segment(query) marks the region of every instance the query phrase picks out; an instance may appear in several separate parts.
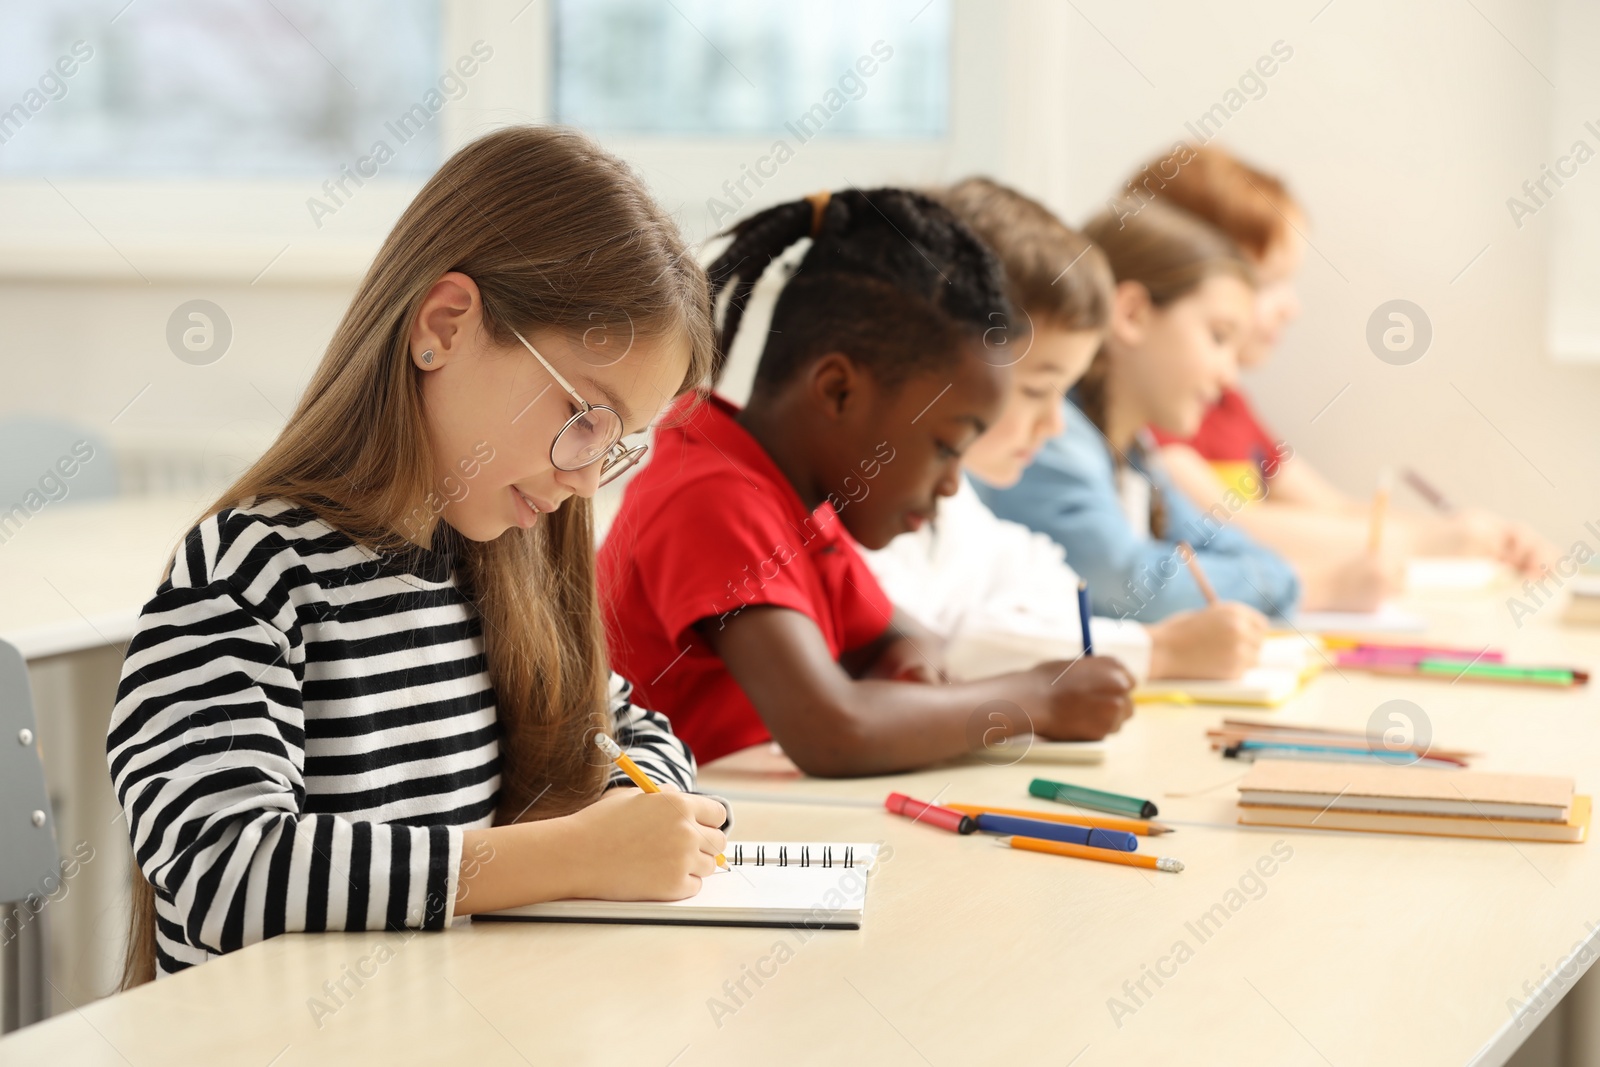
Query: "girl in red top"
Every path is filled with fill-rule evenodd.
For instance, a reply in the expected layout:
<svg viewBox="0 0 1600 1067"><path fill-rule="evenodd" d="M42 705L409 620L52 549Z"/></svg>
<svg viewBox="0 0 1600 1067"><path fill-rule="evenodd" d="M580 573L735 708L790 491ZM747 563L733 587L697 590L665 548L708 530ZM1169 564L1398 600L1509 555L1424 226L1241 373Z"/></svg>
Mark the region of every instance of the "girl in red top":
<svg viewBox="0 0 1600 1067"><path fill-rule="evenodd" d="M1131 713L1131 676L1115 661L1091 656L965 684L940 684L939 641L894 609L855 550L857 542L874 549L934 519L939 500L958 491L962 453L1000 414L1010 377L1004 274L994 255L943 206L907 190L883 189L825 194L771 208L734 227L731 243L710 268L721 358L742 333L765 342L749 403L742 411L721 398L687 404L657 433L651 463L631 482L600 554L600 579L608 610L608 638L614 662L638 683L640 700L665 713L703 761L774 738L803 771L828 777L910 770L1031 732L1054 739L1092 739L1114 731ZM768 267L783 284L775 301L751 296Z"/></svg>
<svg viewBox="0 0 1600 1067"><path fill-rule="evenodd" d="M1307 602L1364 610L1374 607L1395 583L1394 567L1363 558L1371 502L1344 493L1261 425L1244 394L1228 389L1193 438L1181 440L1157 434L1170 475L1197 504L1208 509L1232 488L1260 502L1240 510L1236 518L1251 535L1287 557L1301 573ZM1139 198L1157 197L1222 229L1252 261L1258 281L1254 330L1238 353L1242 370L1269 359L1285 328L1301 311L1293 283L1304 258L1306 214L1279 178L1255 169L1215 146L1183 146L1139 170L1126 185ZM1392 514L1384 537L1397 558L1409 555L1473 555L1495 557L1525 574L1537 574L1555 557L1552 547L1528 527L1473 508L1441 514Z"/></svg>

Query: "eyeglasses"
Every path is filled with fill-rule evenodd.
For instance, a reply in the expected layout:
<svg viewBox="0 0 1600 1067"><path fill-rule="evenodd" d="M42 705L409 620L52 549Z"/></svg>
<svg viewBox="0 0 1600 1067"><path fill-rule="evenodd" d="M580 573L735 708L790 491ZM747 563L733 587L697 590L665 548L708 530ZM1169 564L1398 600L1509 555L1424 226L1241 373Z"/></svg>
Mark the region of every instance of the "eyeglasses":
<svg viewBox="0 0 1600 1067"><path fill-rule="evenodd" d="M624 430L622 417L612 407L590 404L574 388L514 327L511 331L577 404L580 410L567 420L555 436L551 448L551 461L557 469L570 472L586 468L597 462L601 462L600 487L608 484L636 464L648 450L648 443L625 449L620 443Z"/></svg>

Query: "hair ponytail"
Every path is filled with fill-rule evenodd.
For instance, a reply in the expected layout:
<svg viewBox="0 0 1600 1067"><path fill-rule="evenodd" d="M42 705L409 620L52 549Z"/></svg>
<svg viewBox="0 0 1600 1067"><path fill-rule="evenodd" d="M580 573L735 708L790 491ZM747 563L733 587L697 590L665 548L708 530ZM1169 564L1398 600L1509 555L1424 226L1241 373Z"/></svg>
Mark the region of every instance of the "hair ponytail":
<svg viewBox="0 0 1600 1067"><path fill-rule="evenodd" d="M742 328L750 328L752 295L764 273L804 240L810 242L772 299L770 327L760 342L756 392L782 385L807 362L829 351L843 351L891 387L911 374L954 362L965 343L990 331L1009 329L1011 312L1003 269L995 256L949 209L928 196L900 188L850 189L776 205L737 224L729 231L731 241L707 270L719 316L716 329L716 372L720 377Z"/></svg>
<svg viewBox="0 0 1600 1067"><path fill-rule="evenodd" d="M736 225L730 232L734 240L707 269L709 286L719 313L714 323L716 339L712 377L714 381L721 377L734 341L744 320L755 287L770 265L801 240L811 238L814 208L807 200L800 200L779 205Z"/></svg>

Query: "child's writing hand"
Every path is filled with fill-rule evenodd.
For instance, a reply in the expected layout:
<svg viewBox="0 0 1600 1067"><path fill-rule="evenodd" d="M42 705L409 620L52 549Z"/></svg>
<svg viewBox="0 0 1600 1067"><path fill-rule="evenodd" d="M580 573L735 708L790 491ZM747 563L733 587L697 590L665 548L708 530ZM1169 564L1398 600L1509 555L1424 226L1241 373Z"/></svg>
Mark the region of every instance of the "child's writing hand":
<svg viewBox="0 0 1600 1067"><path fill-rule="evenodd" d="M1554 546L1530 527L1521 523L1506 523L1499 559L1522 577L1538 577L1548 568L1557 562L1558 552Z"/></svg>
<svg viewBox="0 0 1600 1067"><path fill-rule="evenodd" d="M674 900L696 895L703 878L716 872L715 856L726 849L726 836L719 828L727 818L723 804L711 798L673 791L648 795L632 788L615 788L592 805L570 816L579 852L574 861L579 897L616 900Z"/></svg>
<svg viewBox="0 0 1600 1067"><path fill-rule="evenodd" d="M1045 662L1028 672L1039 689L1037 716L1030 708L1035 733L1053 740L1097 740L1119 729L1133 712L1131 693L1135 681L1124 666L1114 659L1091 656L1072 661Z"/></svg>
<svg viewBox="0 0 1600 1067"><path fill-rule="evenodd" d="M1308 592L1306 599L1315 610L1360 612L1374 612L1387 600L1399 594L1404 586L1403 566L1394 558L1363 551L1336 564L1326 572L1325 590L1322 596L1314 597Z"/></svg>
<svg viewBox="0 0 1600 1067"><path fill-rule="evenodd" d="M1525 524L1509 521L1489 512L1470 508L1455 513L1445 520L1445 534L1428 547L1438 554L1483 556L1499 560L1522 576L1537 577L1544 567L1554 562L1557 555L1555 548L1539 534Z"/></svg>
<svg viewBox="0 0 1600 1067"><path fill-rule="evenodd" d="M1200 610L1178 613L1148 627L1152 640L1150 673L1152 678L1234 679L1256 665L1269 622L1261 613L1242 603L1222 601Z"/></svg>

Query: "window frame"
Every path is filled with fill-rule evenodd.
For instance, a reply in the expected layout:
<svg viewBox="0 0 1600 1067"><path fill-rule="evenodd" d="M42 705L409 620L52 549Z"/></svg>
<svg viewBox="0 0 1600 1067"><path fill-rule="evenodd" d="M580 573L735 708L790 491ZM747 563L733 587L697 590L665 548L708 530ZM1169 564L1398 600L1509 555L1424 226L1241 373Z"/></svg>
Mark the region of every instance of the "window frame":
<svg viewBox="0 0 1600 1067"><path fill-rule="evenodd" d="M238 181L233 179L135 180L11 177L0 179L0 279L107 281L141 285L176 280L241 281L255 285L358 281L391 225L421 186L422 179L378 176L320 229L313 226L305 202L319 190L311 179ZM806 144L777 176L736 207L737 213L820 189L896 182L917 184L979 170L1005 173L1007 122L994 122L1017 92L1005 19L976 0L952 0L948 132L940 138L820 137ZM503 124L550 121L554 92L554 4L549 0L442 0L441 60L466 53L477 39L488 41L496 52L474 78L469 95L439 113L445 152ZM717 230L705 197L770 148L772 137L601 136L601 141L636 167L694 242Z"/></svg>

